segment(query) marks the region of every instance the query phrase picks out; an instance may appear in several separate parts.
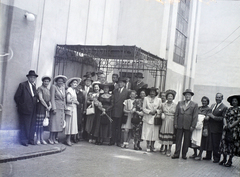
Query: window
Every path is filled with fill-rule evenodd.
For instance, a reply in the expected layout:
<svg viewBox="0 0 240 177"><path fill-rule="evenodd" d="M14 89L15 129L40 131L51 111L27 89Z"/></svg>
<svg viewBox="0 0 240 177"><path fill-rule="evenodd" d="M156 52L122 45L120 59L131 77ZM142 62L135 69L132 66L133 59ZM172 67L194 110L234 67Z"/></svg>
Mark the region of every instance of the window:
<svg viewBox="0 0 240 177"><path fill-rule="evenodd" d="M185 59L185 55L187 36L188 24L189 10L190 4L190 0L181 0L178 7L177 21L175 39L175 43L174 56L173 61L174 61L182 65L184 65Z"/></svg>

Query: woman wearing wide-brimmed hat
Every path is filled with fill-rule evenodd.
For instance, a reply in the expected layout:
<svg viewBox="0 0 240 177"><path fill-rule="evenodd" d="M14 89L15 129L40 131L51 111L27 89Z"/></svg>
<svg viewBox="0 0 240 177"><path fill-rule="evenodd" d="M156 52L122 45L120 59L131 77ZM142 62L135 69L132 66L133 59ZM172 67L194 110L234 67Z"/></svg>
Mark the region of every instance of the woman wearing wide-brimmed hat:
<svg viewBox="0 0 240 177"><path fill-rule="evenodd" d="M79 103L77 100L76 89L79 84L80 84L82 78L74 77L67 80L66 85L68 88L66 92L66 104L67 102L66 109L66 125L65 129L66 139L66 144L70 146L72 145L71 139L71 135L75 135L75 137L78 133L77 113L77 105L79 105ZM76 140L76 137L75 138Z"/></svg>
<svg viewBox="0 0 240 177"><path fill-rule="evenodd" d="M106 83L104 84L100 84L100 89L104 91L103 92L102 95L101 93L98 99L101 103L102 105L102 109L100 108L102 112L101 116L100 117L100 129L99 134L100 132L99 139L99 144L101 145L104 141L105 139L109 139L109 142L112 135L111 124L111 119L109 118L113 117L111 115L113 104L113 99L112 94L108 93L111 92L114 90L114 84L112 83Z"/></svg>
<svg viewBox="0 0 240 177"><path fill-rule="evenodd" d="M155 116L160 116L161 110L161 99L157 97L158 93L158 90L155 88L153 87L148 89L149 90L149 94L148 96L144 98L143 105L143 111L144 113L143 120L142 139L147 141L147 151L154 151L154 144L158 139L159 129L159 125L154 125L154 120Z"/></svg>
<svg viewBox="0 0 240 177"><path fill-rule="evenodd" d="M95 143L99 144L94 139L98 137L99 133L99 128L98 124L100 124L100 120L99 122L95 120L100 116L100 110L95 107L99 104L98 98L100 94L99 92L100 90L99 83L94 83L93 86L93 91L89 92L87 96L87 99L86 106L88 110L91 107L95 108L94 109L94 113L90 114L87 113L88 111L86 110L86 125L85 129L88 134L88 138L90 143ZM97 134L97 137L94 137L94 132L96 136ZM94 128L97 127L97 129Z"/></svg>
<svg viewBox="0 0 240 177"><path fill-rule="evenodd" d="M220 143L220 153L223 154L223 160L218 164L220 165L224 165L229 168L232 164L232 160L233 156L237 156L240 157L240 95L232 95L234 96L230 96L227 100L230 104L233 107L228 108L224 120L224 126L223 130L222 139ZM227 161L227 156L229 156L228 160Z"/></svg>
<svg viewBox="0 0 240 177"><path fill-rule="evenodd" d="M166 102L162 104L161 108L162 112L161 116L162 120L162 125L160 131L159 137L160 141L160 144L165 145L165 151L162 152L163 155L167 155L169 158L171 154L171 149L172 145L174 142L174 117L176 109L176 104L172 101L174 100L176 95L176 91L172 90L167 90L166 93L166 97L167 101Z"/></svg>
<svg viewBox="0 0 240 177"><path fill-rule="evenodd" d="M57 139L58 133L63 131L63 127L65 118L65 114L64 111L66 107L66 100L65 87L65 83L67 79L67 77L63 75L59 75L54 78L54 80L55 84L53 84L50 90L51 95L51 99L52 111L50 117L49 128L50 132L50 136L48 140L49 143L52 144L56 144L58 143Z"/></svg>
<svg viewBox="0 0 240 177"><path fill-rule="evenodd" d="M48 76L43 76L42 79L42 84L37 90L39 101L37 104L37 109L36 124L36 128L37 142L38 146L40 144L47 144L45 140L44 142L43 135L43 121L45 117L49 117L49 114L51 109L51 105L50 98L51 100L50 89L48 88L49 82L50 84L51 78Z"/></svg>

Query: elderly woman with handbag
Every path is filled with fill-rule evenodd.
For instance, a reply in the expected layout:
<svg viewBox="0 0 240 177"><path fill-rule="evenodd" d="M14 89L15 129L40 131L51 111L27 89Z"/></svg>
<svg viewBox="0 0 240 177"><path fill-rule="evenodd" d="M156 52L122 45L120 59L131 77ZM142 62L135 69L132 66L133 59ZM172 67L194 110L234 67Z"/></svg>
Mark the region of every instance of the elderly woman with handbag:
<svg viewBox="0 0 240 177"><path fill-rule="evenodd" d="M159 125L155 125L154 122L155 117L159 117L159 116L161 112L161 99L157 97L158 93L156 88L153 87L148 89L149 94L148 96L144 98L143 105L143 111L144 113L143 120L142 139L147 141L147 152L153 152L154 150L154 144L158 139L159 129Z"/></svg>
<svg viewBox="0 0 240 177"><path fill-rule="evenodd" d="M96 140L94 140L94 132L95 134L97 130L95 129L97 125L96 124L96 116L100 114L99 113L97 113L101 111L95 112L99 109L95 108L95 103L96 103L100 102L98 100L100 94L100 90L99 83L94 83L93 86L93 92L89 92L87 96L86 115L86 125L85 129L88 134L89 142L92 143L96 143Z"/></svg>
<svg viewBox="0 0 240 177"><path fill-rule="evenodd" d="M45 140L44 142L43 135L43 121L45 117L49 117L49 113L51 109L50 94L50 89L48 88L49 82L50 84L51 78L48 76L43 76L42 79L42 84L37 90L39 102L37 104L37 111L36 126L37 144L37 145L42 144L47 144Z"/></svg>
<svg viewBox="0 0 240 177"><path fill-rule="evenodd" d="M55 77L54 80L56 84L51 86L51 98L52 112L51 112L49 125L50 135L48 141L51 144L58 144L57 138L58 134L58 133L63 131L63 129L65 118L66 99L65 88L65 83L67 79L67 77L63 75L59 75Z"/></svg>
<svg viewBox="0 0 240 177"><path fill-rule="evenodd" d="M211 150L211 146L210 135L208 134L209 130L209 117L207 116L211 111L211 110L208 105L209 105L210 102L208 97L204 96L203 96L201 100L202 104L203 105L198 108L198 121L196 127L193 132L192 135L192 142L191 147L193 148L194 152L194 154L189 158L193 158L196 160L201 160L202 158L202 153L205 149L207 151ZM199 153L197 156L197 151L199 148Z"/></svg>
<svg viewBox="0 0 240 177"><path fill-rule="evenodd" d="M66 92L66 104L67 102L66 109L66 125L65 129L66 139L66 144L70 146L72 145L71 139L71 135L72 135L76 136L78 133L77 112L77 105L79 105L79 103L77 100L76 89L79 84L80 84L81 80L81 78L73 77L74 78L70 78L66 83L67 87L69 87Z"/></svg>
<svg viewBox="0 0 240 177"><path fill-rule="evenodd" d="M176 105L173 101L175 97L176 93L174 90L167 90L166 92L166 96L167 100L166 102L162 104L161 108L162 112L162 117L161 115L162 121L162 125L160 131L159 137L160 141L160 144L165 145L165 151L162 152L163 155L167 155L167 157L170 157L171 155L171 148L174 141L174 117L176 110Z"/></svg>

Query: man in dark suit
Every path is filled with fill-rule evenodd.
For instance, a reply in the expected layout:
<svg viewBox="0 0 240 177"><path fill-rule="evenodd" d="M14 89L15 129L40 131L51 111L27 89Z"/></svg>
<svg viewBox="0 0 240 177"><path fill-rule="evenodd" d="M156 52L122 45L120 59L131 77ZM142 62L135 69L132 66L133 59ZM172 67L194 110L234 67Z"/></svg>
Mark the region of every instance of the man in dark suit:
<svg viewBox="0 0 240 177"><path fill-rule="evenodd" d="M19 84L19 86L15 94L14 99L17 105L19 115L20 133L20 140L23 146L28 146L28 144L35 144L34 141L35 128L36 120L36 112L37 96L36 87L34 82L38 76L33 70L30 70L27 76L28 80Z"/></svg>
<svg viewBox="0 0 240 177"><path fill-rule="evenodd" d="M118 77L119 79L118 74L114 74L116 73L112 74L112 81L114 85L114 89L118 89Z"/></svg>
<svg viewBox="0 0 240 177"><path fill-rule="evenodd" d="M135 76L137 79L137 81L132 84L132 90L135 90L136 91L142 88L147 88L148 86L148 84L146 84L142 81L143 79L144 78L142 73L136 73Z"/></svg>
<svg viewBox="0 0 240 177"><path fill-rule="evenodd" d="M121 136L121 128L122 122L121 124L123 114L123 110L124 106L123 103L128 97L128 90L124 88L126 82L127 81L121 78L120 78L118 82L118 84L119 88L114 90L113 91L113 102L112 119L113 119L112 126L112 137L110 141L110 145L115 145L113 144L117 143L117 146L121 146L120 142Z"/></svg>
<svg viewBox="0 0 240 177"><path fill-rule="evenodd" d="M226 113L227 109L227 107L222 103L223 97L224 96L220 93L217 93L215 98L216 102L215 104L211 105L211 113L208 114L209 120L209 130L211 140L212 148L213 151L207 151L206 156L206 157L202 159L207 160L211 160L212 156L212 152L213 154L213 161L214 163L218 163L220 160L220 154L218 154L220 141L222 136L223 126L223 119Z"/></svg>
<svg viewBox="0 0 240 177"><path fill-rule="evenodd" d="M182 158L186 160L187 159L186 155L188 150L189 145L190 147L191 134L192 132L195 128L197 123L198 115L198 105L192 101L191 102L191 97L195 94L190 90L192 89L186 89L186 90L183 94L185 98L185 100L183 101L179 101L176 110L174 118L174 125L176 130L177 128L176 139L176 149L174 154L171 159L174 159L179 158L182 142L182 138L184 135L184 140L182 150Z"/></svg>

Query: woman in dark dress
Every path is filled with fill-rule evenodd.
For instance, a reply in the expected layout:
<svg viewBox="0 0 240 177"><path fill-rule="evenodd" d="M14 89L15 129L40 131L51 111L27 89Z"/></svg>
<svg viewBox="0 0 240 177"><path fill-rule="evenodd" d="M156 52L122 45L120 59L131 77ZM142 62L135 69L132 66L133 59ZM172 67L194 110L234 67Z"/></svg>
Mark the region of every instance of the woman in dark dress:
<svg viewBox="0 0 240 177"><path fill-rule="evenodd" d="M224 121L224 126L223 130L222 139L220 143L220 147L219 153L223 154L223 160L218 164L220 165L224 165L229 168L232 164L232 160L233 156L240 156L240 95L232 95L234 96L230 96L227 100L230 104L233 107L231 107L227 110L226 115L223 121ZM229 156L228 161L227 160L227 156Z"/></svg>
<svg viewBox="0 0 240 177"><path fill-rule="evenodd" d="M209 127L209 116L208 118L207 114L212 111L211 110L208 105L209 105L210 102L208 97L204 96L201 100L202 104L203 105L198 108L198 114L206 116L205 117L203 123L203 125L202 136L200 149L199 147L194 148L194 153L191 157L191 158L195 158L195 160L201 160L202 158L202 154L204 150L207 151L213 150L211 148L211 141L210 134L209 134L205 132L210 132ZM197 156L197 149L199 149L199 153Z"/></svg>
<svg viewBox="0 0 240 177"><path fill-rule="evenodd" d="M142 150L142 148L140 146L142 130L142 123L143 111L142 109L143 105L143 101L147 94L146 88L142 88L137 91L137 96L138 94L139 99L136 99L136 110L133 115L132 122L133 127L132 129L133 133L134 145L134 150Z"/></svg>
<svg viewBox="0 0 240 177"><path fill-rule="evenodd" d="M100 117L100 130L99 141L99 145L103 144L104 140L109 139L110 141L111 135L111 122L112 122L111 118L111 114L113 105L113 101L112 94L108 93L111 91L113 91L114 87L114 85L113 84L109 84L105 83L107 84L100 84L100 88L102 89L104 93L100 95L98 100L100 101L102 105L98 108L102 111L102 113Z"/></svg>
<svg viewBox="0 0 240 177"><path fill-rule="evenodd" d="M42 85L37 89L39 101L37 104L37 111L36 126L37 142L38 146L40 144L47 144L45 140L44 142L43 135L43 121L45 117L49 117L49 113L51 109L51 105L50 98L51 100L50 94L50 90L48 87L49 84L51 80L52 79L48 76L43 76L42 79Z"/></svg>
<svg viewBox="0 0 240 177"><path fill-rule="evenodd" d="M77 105L77 115L78 129L78 133L76 137L75 136L73 141L76 143L82 138L83 128L83 111L84 107L85 99L82 89L82 85L80 84L79 84L76 90L77 98L78 103L79 101L79 105Z"/></svg>
<svg viewBox="0 0 240 177"><path fill-rule="evenodd" d="M87 109L86 112L86 128L85 128L88 134L89 142L92 143L99 143L94 139L98 138L99 134L100 120L100 111L97 107L99 103L98 98L100 94L99 91L100 91L99 84L100 83L94 83L93 86L93 92L89 92L87 96L87 103L86 107L88 108L91 105L93 105L94 109L94 114L87 115ZM99 121L98 119L99 117Z"/></svg>

